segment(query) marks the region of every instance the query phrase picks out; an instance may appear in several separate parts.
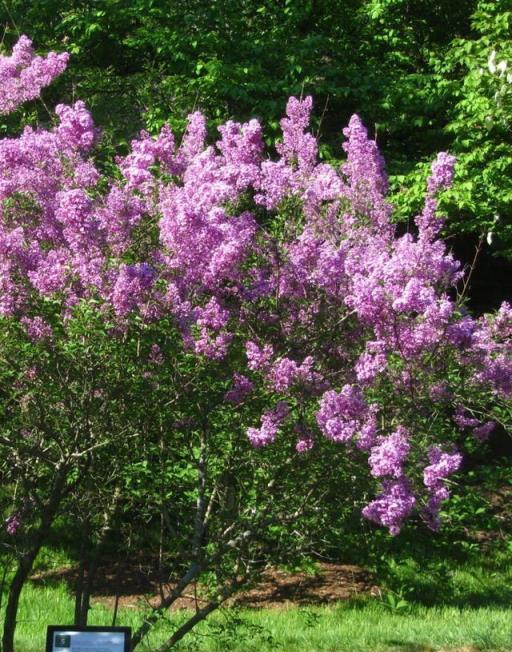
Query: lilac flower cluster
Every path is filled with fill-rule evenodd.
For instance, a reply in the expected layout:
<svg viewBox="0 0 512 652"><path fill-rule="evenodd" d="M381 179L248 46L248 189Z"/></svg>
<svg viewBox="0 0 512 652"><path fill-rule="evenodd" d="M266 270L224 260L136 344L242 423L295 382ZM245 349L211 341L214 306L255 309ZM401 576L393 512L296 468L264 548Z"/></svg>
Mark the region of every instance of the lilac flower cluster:
<svg viewBox="0 0 512 652"><path fill-rule="evenodd" d="M367 341L365 350L360 356L356 363L355 368L358 382L362 385L369 385L374 381L378 374L382 373L386 369L387 363L387 358L385 350L385 343L381 341Z"/></svg>
<svg viewBox="0 0 512 652"><path fill-rule="evenodd" d="M349 442L358 434L362 434L366 447L374 440L376 427L374 418L375 412L368 406L360 388L356 386L345 384L339 392L332 390L325 392L320 401L316 418L319 428L325 436L335 442L344 443Z"/></svg>
<svg viewBox="0 0 512 652"><path fill-rule="evenodd" d="M370 520L389 529L390 534L395 535L399 533L404 520L408 517L417 503L417 499L413 491L410 480L406 475L404 467L411 450L410 439L410 434L404 426L399 426L393 433L388 436L377 438L375 444L371 449L368 461L370 468L371 475L377 478L385 478L382 482L382 490L376 499L370 502L362 511L363 515Z"/></svg>
<svg viewBox="0 0 512 652"><path fill-rule="evenodd" d="M253 382L248 378L242 374L235 372L233 376L233 386L225 395L226 400L236 405L241 403L246 397L253 390L254 386Z"/></svg>
<svg viewBox="0 0 512 652"><path fill-rule="evenodd" d="M404 427L399 427L395 432L386 437L381 437L377 440L377 444L372 448L369 458L369 462L371 473L374 477L390 476L396 478L400 478L403 474L403 465L410 451L409 434Z"/></svg>
<svg viewBox="0 0 512 652"><path fill-rule="evenodd" d="M248 428L247 433L249 440L254 447L262 447L274 442L279 428L281 424L288 415L289 411L288 405L282 400L272 409L264 413L261 418L261 424L260 428L256 428L252 427Z"/></svg>
<svg viewBox="0 0 512 652"><path fill-rule="evenodd" d="M33 318L25 317L21 318L21 324L25 327L27 335L33 342L41 340L51 340L53 333L51 326L44 321L39 315Z"/></svg>
<svg viewBox="0 0 512 652"><path fill-rule="evenodd" d="M226 329L230 315L229 311L224 308L220 305L218 300L214 297L203 307L197 307L193 312L195 325L198 327L199 335L197 339L190 337L189 340L192 347L196 353L204 355L212 359L222 359L226 354L228 346L233 336Z"/></svg>
<svg viewBox="0 0 512 652"><path fill-rule="evenodd" d="M362 511L363 516L379 525L387 527L391 535L397 535L400 531L401 524L412 512L416 504L416 499L411 490L410 483L404 476L396 480L385 480L383 484L383 489L381 494L374 500L369 503Z"/></svg>
<svg viewBox="0 0 512 652"><path fill-rule="evenodd" d="M115 313L119 316L124 316L132 312L137 308L140 308L145 297L148 296L155 279L155 273L152 267L146 263L137 263L134 265L122 265L119 269L112 287L111 300Z"/></svg>
<svg viewBox="0 0 512 652"><path fill-rule="evenodd" d="M281 358L273 364L268 374L268 376L271 386L278 392L285 392L297 383L314 388L323 386L323 379L321 375L314 371L314 358L308 355L300 365L292 359L285 357Z"/></svg>
<svg viewBox="0 0 512 652"><path fill-rule="evenodd" d="M488 421L483 423L478 419L469 415L463 407L459 405L456 409L454 415L451 417L461 431L467 428L471 428L473 437L480 441L484 441L489 437L490 433L494 430L496 425L494 421Z"/></svg>
<svg viewBox="0 0 512 652"><path fill-rule="evenodd" d="M273 353L273 349L271 345L267 344L260 348L256 343L249 341L246 344L246 353L248 361L248 366L250 370L268 369Z"/></svg>
<svg viewBox="0 0 512 652"><path fill-rule="evenodd" d="M0 56L0 81L2 88L2 93L0 97L0 114L10 113L24 102L39 97L41 90L48 85L65 70L70 56L66 53L58 54L52 51L45 57L36 56L30 39L22 35L14 46L10 57Z"/></svg>
<svg viewBox="0 0 512 652"><path fill-rule="evenodd" d="M297 452L301 454L310 451L314 446L314 439L311 432L307 429L301 424L296 424L294 428L295 431L298 435L298 439L295 447Z"/></svg>
<svg viewBox="0 0 512 652"><path fill-rule="evenodd" d="M442 502L451 496L449 491L445 484L446 478L460 468L462 461L462 456L458 453L444 453L438 446L433 446L428 452L428 456L430 465L425 468L423 475L424 483L428 490L429 496L427 503L423 510L423 516L429 527L433 530L439 529L440 525L439 512Z"/></svg>
<svg viewBox="0 0 512 652"><path fill-rule="evenodd" d="M6 531L10 536L14 536L17 532L21 525L21 517L17 512L13 512L6 520L4 524Z"/></svg>

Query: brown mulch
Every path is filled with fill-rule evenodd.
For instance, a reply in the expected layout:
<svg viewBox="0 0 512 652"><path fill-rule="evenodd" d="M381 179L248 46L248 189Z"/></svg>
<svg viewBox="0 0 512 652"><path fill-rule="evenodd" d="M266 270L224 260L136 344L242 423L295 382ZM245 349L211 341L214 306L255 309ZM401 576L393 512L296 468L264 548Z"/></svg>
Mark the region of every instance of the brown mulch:
<svg viewBox="0 0 512 652"><path fill-rule="evenodd" d="M321 563L314 574L303 572L292 573L278 569L269 569L264 572L259 583L252 588L242 592L231 602L236 605L251 608L283 608L297 606L328 604L360 595L374 594L378 592L369 573L359 566L330 563ZM113 609L116 593L119 594L119 607L138 608L144 604L157 605L161 590L165 596L172 589L172 585L161 585L155 572L149 567L138 564L123 568L121 572L112 564L99 566L94 582L91 603L101 603ZM62 567L32 575L31 582L35 585L42 585L65 581L72 591L78 581L78 569L74 567ZM194 608L202 605L200 586L191 586L181 598L174 603L173 609Z"/></svg>
<svg viewBox="0 0 512 652"><path fill-rule="evenodd" d="M368 594L375 591L370 574L362 568L354 565L346 565L331 563L324 563L319 565L318 571L314 574L300 572L292 574L278 569L270 569L264 572L261 582L255 587L240 594L235 601L237 605L250 607L264 607L299 606L318 604L327 604L351 598L363 594Z"/></svg>

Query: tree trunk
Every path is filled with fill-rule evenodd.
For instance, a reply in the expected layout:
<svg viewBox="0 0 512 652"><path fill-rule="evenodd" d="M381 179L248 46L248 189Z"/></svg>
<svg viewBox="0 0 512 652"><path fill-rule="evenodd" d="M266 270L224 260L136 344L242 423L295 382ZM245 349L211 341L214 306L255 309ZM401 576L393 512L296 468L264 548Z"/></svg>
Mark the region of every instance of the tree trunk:
<svg viewBox="0 0 512 652"><path fill-rule="evenodd" d="M87 625L88 615L90 607L90 595L92 587L92 583L96 568L95 560L97 551L92 549L93 545L90 532L91 528L88 522L83 529L84 532L81 543L80 556L80 567L75 596L74 625L83 627Z"/></svg>
<svg viewBox="0 0 512 652"><path fill-rule="evenodd" d="M74 626L81 626L82 601L87 563L86 559L88 543L89 543L89 532L88 527L83 527L84 535L81 540L80 549L80 561L79 570L75 592Z"/></svg>
<svg viewBox="0 0 512 652"><path fill-rule="evenodd" d="M207 605L198 611L187 621L180 627L174 633L162 646L158 648L156 652L166 652L172 648L188 633L200 622L207 618L208 615L220 607L220 603L216 602L212 602Z"/></svg>
<svg viewBox="0 0 512 652"><path fill-rule="evenodd" d="M5 614L2 647L3 652L14 652L14 635L17 622L16 621L20 595L24 585L32 569L36 557L42 545L34 546L34 547L23 556L19 563L18 568L10 585Z"/></svg>
<svg viewBox="0 0 512 652"><path fill-rule="evenodd" d="M135 649L152 628L160 619L162 615L181 595L185 589L193 580L197 578L202 570L201 566L193 562L188 570L178 583L171 593L163 600L161 600L158 606L153 608L151 614L145 618L144 622L136 631L132 637L131 646L131 652L133 652Z"/></svg>
<svg viewBox="0 0 512 652"><path fill-rule="evenodd" d="M212 601L199 610L180 627L174 632L172 636L159 647L155 652L167 652L181 641L182 638L187 634L199 623L207 618L212 612L216 610L239 588L241 581L235 579L231 585L224 586L218 599Z"/></svg>
<svg viewBox="0 0 512 652"><path fill-rule="evenodd" d="M41 523L33 538L31 545L19 561L17 570L10 585L5 613L2 642L2 652L14 652L14 638L17 621L17 615L21 591L32 570L34 562L48 535L62 498L67 469L60 467L57 471L53 488L50 498L41 516Z"/></svg>
<svg viewBox="0 0 512 652"><path fill-rule="evenodd" d="M3 597L6 580L8 571L9 558L8 558L5 563L2 573L2 578L0 582L0 612L2 607L3 601ZM1 651L1 646L0 649Z"/></svg>
<svg viewBox="0 0 512 652"><path fill-rule="evenodd" d="M87 575L82 594L82 600L78 626L86 626L88 622L88 615L90 608L90 599L94 577L95 577L97 565L97 559L95 556L89 560L87 568Z"/></svg>
<svg viewBox="0 0 512 652"><path fill-rule="evenodd" d="M113 497L112 502L104 514L104 523L99 533L99 537L96 543L93 542L92 530L90 521L89 520L84 528L84 536L82 540L81 553L81 563L79 580L75 597L75 625L80 626L86 626L88 622L88 615L90 608L90 598L99 562L107 543L108 537L111 531L118 512L120 495L120 490L116 487Z"/></svg>

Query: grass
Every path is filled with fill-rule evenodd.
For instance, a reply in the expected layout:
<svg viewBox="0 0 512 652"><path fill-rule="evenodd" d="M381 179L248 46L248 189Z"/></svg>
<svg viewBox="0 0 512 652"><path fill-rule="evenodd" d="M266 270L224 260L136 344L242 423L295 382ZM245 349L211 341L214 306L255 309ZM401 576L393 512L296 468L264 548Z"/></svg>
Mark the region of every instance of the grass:
<svg viewBox="0 0 512 652"><path fill-rule="evenodd" d="M387 560L385 565L381 565L379 576L389 590L388 595L392 595L423 606L434 607L448 606L460 608L473 607L502 607L510 609L512 605L512 553L508 552L481 553L466 560L426 558L421 561L418 557L404 556L397 562L392 558Z"/></svg>
<svg viewBox="0 0 512 652"><path fill-rule="evenodd" d="M402 607L393 606L385 600L373 599L325 607L297 608L278 610L227 610L204 623L179 646L180 651L211 652L329 652L428 652L434 650L493 650L503 652L512 649L512 612L507 606L494 606L473 608L441 607L428 607L407 603ZM17 635L16 652L41 652L44 648L46 625L72 622L72 599L63 585L43 588L27 587L23 593ZM187 614L178 612L173 614L156 629L140 649L148 652L163 642ZM111 613L101 605L94 605L90 615L90 624L111 625ZM135 627L141 622L141 612L125 609L120 612L119 624Z"/></svg>

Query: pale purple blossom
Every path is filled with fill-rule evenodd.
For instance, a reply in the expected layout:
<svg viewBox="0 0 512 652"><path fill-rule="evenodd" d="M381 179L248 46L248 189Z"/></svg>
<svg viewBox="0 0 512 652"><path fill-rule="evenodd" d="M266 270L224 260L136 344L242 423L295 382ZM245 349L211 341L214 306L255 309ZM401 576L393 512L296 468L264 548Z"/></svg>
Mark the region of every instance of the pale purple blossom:
<svg viewBox="0 0 512 652"><path fill-rule="evenodd" d="M256 428L252 427L248 428L247 433L249 439L252 445L256 448L268 445L274 441L280 426L289 413L289 408L286 402L280 401L273 409L266 412L262 415L260 428Z"/></svg>
<svg viewBox="0 0 512 652"><path fill-rule="evenodd" d="M460 468L462 461L462 456L458 453L449 453L443 452L441 448L437 446L432 446L428 452L428 457L430 462L429 466L425 467L423 474L423 481L428 490L429 494L427 502L422 511L422 515L426 523L430 529L435 530L439 529L441 523L439 513L443 502L449 498L450 492L445 483L446 479Z"/></svg>
<svg viewBox="0 0 512 652"><path fill-rule="evenodd" d="M412 492L409 481L403 476L397 480L385 480L382 485L383 489L381 493L362 510L363 516L379 525L387 527L391 535L395 536L399 533L404 520L410 515L414 508L416 503L416 498Z"/></svg>
<svg viewBox="0 0 512 652"><path fill-rule="evenodd" d="M21 323L25 328L27 335L34 343L42 340L51 340L53 335L53 331L50 325L40 316L37 316L32 318L24 317L21 319Z"/></svg>
<svg viewBox="0 0 512 652"><path fill-rule="evenodd" d="M311 356L307 356L300 365L290 358L284 357L275 362L268 373L268 378L272 387L279 392L285 392L295 385L299 383L310 388L321 387L323 383L323 379L321 375L314 370L314 358Z"/></svg>
<svg viewBox="0 0 512 652"><path fill-rule="evenodd" d="M448 453L444 452L437 446L432 446L428 454L430 465L425 467L423 475L424 479L424 483L427 488L432 488L448 477L459 469L462 462L462 457L460 453Z"/></svg>
<svg viewBox="0 0 512 652"><path fill-rule="evenodd" d="M378 438L376 445L370 450L369 463L372 476L376 477L389 476L396 478L400 477L404 474L403 466L410 452L409 434L404 427L400 426L390 436Z"/></svg>
<svg viewBox="0 0 512 652"><path fill-rule="evenodd" d="M33 49L31 40L26 35L21 35L13 48L11 56L0 56L0 80L2 88L0 103L0 113L9 113L13 111L22 103L38 97L42 89L50 84L59 75L66 69L69 58L68 54L51 52L45 57L36 56Z"/></svg>
<svg viewBox="0 0 512 652"><path fill-rule="evenodd" d="M321 430L327 438L340 443L349 441L352 437L358 433L363 425L368 412L368 407L360 388L346 384L339 393L331 389L323 394L316 417L317 422Z"/></svg>
<svg viewBox="0 0 512 652"><path fill-rule="evenodd" d="M251 341L246 342L246 353L248 361L248 368L254 371L267 368L271 360L273 354L273 350L271 344L266 344L262 347Z"/></svg>
<svg viewBox="0 0 512 652"><path fill-rule="evenodd" d="M314 441L311 437L305 436L301 436L298 440L295 447L297 452L302 454L307 452L311 450L314 446Z"/></svg>

